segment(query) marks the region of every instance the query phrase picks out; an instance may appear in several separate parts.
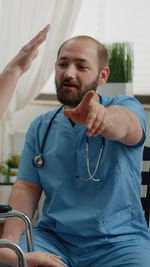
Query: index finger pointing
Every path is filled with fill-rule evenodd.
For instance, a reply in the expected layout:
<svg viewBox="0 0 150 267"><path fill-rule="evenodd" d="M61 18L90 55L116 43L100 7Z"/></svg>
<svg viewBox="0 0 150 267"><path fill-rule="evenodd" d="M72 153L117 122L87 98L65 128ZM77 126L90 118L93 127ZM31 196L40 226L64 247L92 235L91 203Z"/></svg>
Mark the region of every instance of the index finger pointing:
<svg viewBox="0 0 150 267"><path fill-rule="evenodd" d="M84 97L84 102L85 100L86 104L90 105L91 100L96 100L97 102L98 96L95 91L91 90L87 92Z"/></svg>

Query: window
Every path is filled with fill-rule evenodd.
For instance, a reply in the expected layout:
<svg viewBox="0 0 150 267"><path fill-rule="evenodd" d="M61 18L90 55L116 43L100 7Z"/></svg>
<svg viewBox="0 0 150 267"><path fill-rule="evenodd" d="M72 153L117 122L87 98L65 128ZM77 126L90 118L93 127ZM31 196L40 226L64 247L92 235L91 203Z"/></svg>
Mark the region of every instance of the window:
<svg viewBox="0 0 150 267"><path fill-rule="evenodd" d="M149 12L150 8L150 4L149 0L125 0L127 1L119 0L83 0L79 15L74 28L72 36L83 34L89 35L97 39L103 43L115 42L128 41L133 43L134 51L134 70L133 93L136 95L150 95L150 36L149 31L150 19ZM54 73L45 86L42 91L55 93L54 80Z"/></svg>

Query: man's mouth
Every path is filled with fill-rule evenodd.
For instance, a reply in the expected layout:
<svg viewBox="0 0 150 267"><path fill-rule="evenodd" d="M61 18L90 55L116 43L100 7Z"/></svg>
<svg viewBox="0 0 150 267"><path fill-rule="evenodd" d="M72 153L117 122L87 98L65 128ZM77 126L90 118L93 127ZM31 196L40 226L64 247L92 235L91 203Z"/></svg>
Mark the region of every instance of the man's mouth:
<svg viewBox="0 0 150 267"><path fill-rule="evenodd" d="M74 83L68 83L64 82L63 85L63 86L72 87L78 87L78 85Z"/></svg>
<svg viewBox="0 0 150 267"><path fill-rule="evenodd" d="M62 86L64 88L78 88L80 87L76 84L72 83L68 83L64 82Z"/></svg>

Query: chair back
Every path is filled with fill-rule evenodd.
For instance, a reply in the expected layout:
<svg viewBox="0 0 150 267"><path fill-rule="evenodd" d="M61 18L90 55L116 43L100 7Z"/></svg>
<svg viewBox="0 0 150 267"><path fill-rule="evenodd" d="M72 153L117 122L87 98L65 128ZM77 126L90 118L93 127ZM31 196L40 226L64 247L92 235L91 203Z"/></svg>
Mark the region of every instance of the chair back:
<svg viewBox="0 0 150 267"><path fill-rule="evenodd" d="M147 170L142 170L142 190L144 195L141 196L141 200L145 216L148 227L150 227L150 147L145 146L144 148L143 157L143 165L144 167L144 163L148 163L147 166Z"/></svg>

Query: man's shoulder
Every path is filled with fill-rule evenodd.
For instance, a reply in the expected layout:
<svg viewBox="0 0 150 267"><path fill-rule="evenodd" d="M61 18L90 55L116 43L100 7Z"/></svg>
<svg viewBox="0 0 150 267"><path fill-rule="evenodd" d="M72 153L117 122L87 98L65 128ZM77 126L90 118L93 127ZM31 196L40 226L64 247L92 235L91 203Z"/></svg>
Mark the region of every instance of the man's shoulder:
<svg viewBox="0 0 150 267"><path fill-rule="evenodd" d="M123 95L119 94L121 95L111 96L106 96L102 95L100 96L101 100L101 104L105 106L114 105L120 105L124 106L128 105L127 106L131 104L131 105L135 105L133 104L137 105L142 106L141 104L135 97L126 95Z"/></svg>
<svg viewBox="0 0 150 267"><path fill-rule="evenodd" d="M59 109L59 106L58 108L51 110L48 111L48 112L40 114L39 116L34 119L31 123L31 125L35 125L33 126L43 124L48 124L52 118Z"/></svg>
<svg viewBox="0 0 150 267"><path fill-rule="evenodd" d="M38 133L44 133L50 123L50 122L55 114L57 113L60 108L61 107L51 110L47 111L49 112L43 113L41 114L34 119L30 124L30 126L28 130L28 135L34 135Z"/></svg>

